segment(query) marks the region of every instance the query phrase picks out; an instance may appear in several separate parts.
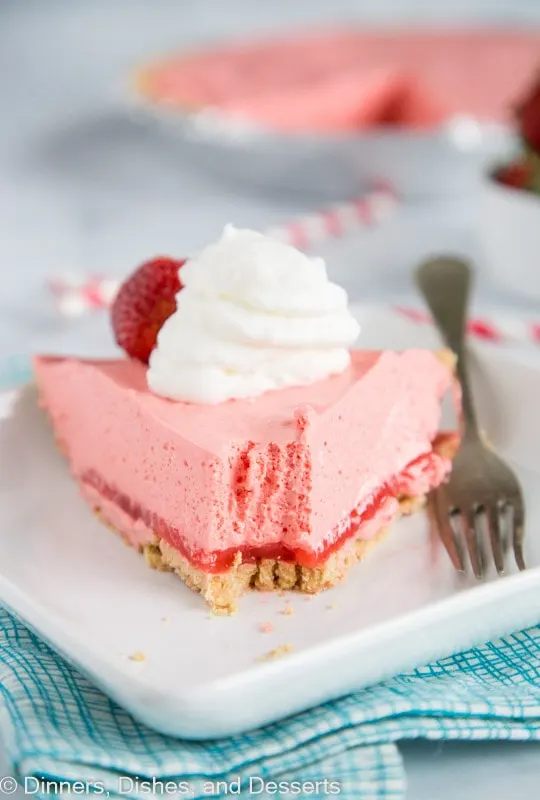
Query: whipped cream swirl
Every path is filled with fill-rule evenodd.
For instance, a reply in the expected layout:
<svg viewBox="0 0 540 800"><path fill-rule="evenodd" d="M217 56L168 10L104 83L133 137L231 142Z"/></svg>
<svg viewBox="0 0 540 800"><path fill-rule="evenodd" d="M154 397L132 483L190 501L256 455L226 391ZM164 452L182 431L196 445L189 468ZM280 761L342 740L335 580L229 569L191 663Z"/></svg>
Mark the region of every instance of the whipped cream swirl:
<svg viewBox="0 0 540 800"><path fill-rule="evenodd" d="M219 240L185 263L179 273L184 288L177 295L177 310L165 323L159 333L156 347L151 355L147 377L150 388L156 393L172 399L205 404L216 404L230 399L253 398L271 390L308 384L345 370L350 363L349 348L359 334L359 325L349 311L347 295L343 288L329 281L323 259L309 257L289 245L251 230L240 230L228 225Z"/></svg>

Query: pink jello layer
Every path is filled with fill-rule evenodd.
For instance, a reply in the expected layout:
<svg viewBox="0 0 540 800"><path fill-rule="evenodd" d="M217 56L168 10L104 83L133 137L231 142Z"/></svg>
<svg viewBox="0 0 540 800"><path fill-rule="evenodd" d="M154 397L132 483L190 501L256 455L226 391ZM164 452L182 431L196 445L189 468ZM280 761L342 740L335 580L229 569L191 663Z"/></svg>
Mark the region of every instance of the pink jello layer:
<svg viewBox="0 0 540 800"><path fill-rule="evenodd" d="M268 558L291 562L307 567L314 567L325 562L329 556L352 539L370 540L399 515L399 500L405 497L420 497L440 484L445 478L450 468L450 460L433 452L419 458L374 495L367 505L363 503L352 510L326 535L322 548L315 552L303 549L291 550L280 543L207 552L200 550L195 551L190 547L182 533L171 529L164 520L158 518L138 503L109 486L95 473L87 473L80 482L81 493L89 505L94 509L134 547L139 550L146 544L154 542L157 535L179 551L194 567L209 573L218 573L226 571L236 563L237 555L241 553L243 563L250 563L262 558Z"/></svg>
<svg viewBox="0 0 540 800"><path fill-rule="evenodd" d="M52 418L56 435L66 449L73 474L79 482L95 474L105 486L134 502L151 516L143 521L153 530L167 529L171 545L194 554L281 547L291 552L322 553L328 545L329 533L339 528L354 509L366 509L377 494L406 472L418 458L430 455L440 420L440 400L452 383L452 371L427 350L410 350L403 352L353 351L351 367L342 374L308 386L268 393L252 401L232 401L211 407L165 400L149 392L144 365L126 360L100 361L39 357L34 364L42 401ZM439 467L431 460L419 476L410 474L414 488L434 470L437 479ZM404 485L389 494L409 494Z"/></svg>

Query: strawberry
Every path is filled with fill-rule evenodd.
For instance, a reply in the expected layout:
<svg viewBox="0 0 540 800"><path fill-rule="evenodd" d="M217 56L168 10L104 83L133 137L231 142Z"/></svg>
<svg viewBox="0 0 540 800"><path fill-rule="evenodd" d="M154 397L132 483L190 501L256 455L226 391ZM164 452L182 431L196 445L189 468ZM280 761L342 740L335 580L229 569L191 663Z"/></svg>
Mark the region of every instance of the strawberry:
<svg viewBox="0 0 540 800"><path fill-rule="evenodd" d="M495 174L496 180L506 186L518 189L524 189L528 188L530 176L530 169L527 163L517 161L500 168Z"/></svg>
<svg viewBox="0 0 540 800"><path fill-rule="evenodd" d="M517 117L521 135L527 146L540 155L540 77L539 77L517 109Z"/></svg>
<svg viewBox="0 0 540 800"><path fill-rule="evenodd" d="M150 354L155 347L158 333L165 321L176 309L175 297L182 287L178 273L185 260L178 260L168 257L157 257L142 264L121 286L112 306L111 321L116 342L130 357L148 363Z"/></svg>

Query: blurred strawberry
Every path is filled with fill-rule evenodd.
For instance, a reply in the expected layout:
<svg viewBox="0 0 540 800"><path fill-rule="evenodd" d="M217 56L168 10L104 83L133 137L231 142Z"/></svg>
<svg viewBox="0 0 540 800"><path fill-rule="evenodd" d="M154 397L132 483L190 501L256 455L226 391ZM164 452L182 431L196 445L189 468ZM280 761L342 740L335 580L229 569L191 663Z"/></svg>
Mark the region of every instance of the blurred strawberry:
<svg viewBox="0 0 540 800"><path fill-rule="evenodd" d="M166 320L176 309L175 296L182 289L178 271L186 261L165 257L158 257L144 263L122 284L112 306L111 321L116 342L130 357L148 363L150 354L155 347L158 333Z"/></svg>
<svg viewBox="0 0 540 800"><path fill-rule="evenodd" d="M530 180L530 168L528 164L522 161L514 162L499 169L495 174L495 178L498 182L510 187L518 189L528 189Z"/></svg>
<svg viewBox="0 0 540 800"><path fill-rule="evenodd" d="M539 77L517 109L517 117L520 133L527 146L540 155L540 77Z"/></svg>

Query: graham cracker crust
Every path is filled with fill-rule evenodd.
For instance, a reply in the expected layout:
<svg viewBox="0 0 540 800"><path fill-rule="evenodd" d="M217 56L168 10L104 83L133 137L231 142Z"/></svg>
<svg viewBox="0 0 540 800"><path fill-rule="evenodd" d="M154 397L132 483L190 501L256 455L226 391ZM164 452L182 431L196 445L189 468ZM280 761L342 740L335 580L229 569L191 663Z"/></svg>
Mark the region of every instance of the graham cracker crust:
<svg viewBox="0 0 540 800"><path fill-rule="evenodd" d="M154 542L143 546L143 553L149 566L160 571L171 571L178 575L191 590L199 592L215 614L228 615L237 611L237 599L251 589L265 591L294 591L310 594L316 594L341 582L354 564L362 560L387 534L388 528L384 527L370 540L353 540L347 542L321 565L312 568L274 559L261 558L255 562L243 563L239 552L234 564L226 573L216 574L207 573L195 567L174 548L165 541L156 537ZM413 513L423 507L425 498L404 498L400 503L400 511L404 516Z"/></svg>

